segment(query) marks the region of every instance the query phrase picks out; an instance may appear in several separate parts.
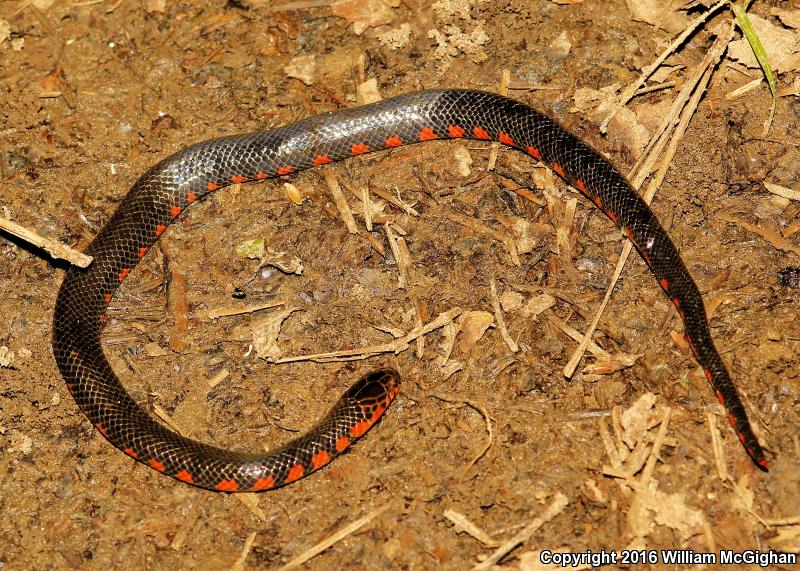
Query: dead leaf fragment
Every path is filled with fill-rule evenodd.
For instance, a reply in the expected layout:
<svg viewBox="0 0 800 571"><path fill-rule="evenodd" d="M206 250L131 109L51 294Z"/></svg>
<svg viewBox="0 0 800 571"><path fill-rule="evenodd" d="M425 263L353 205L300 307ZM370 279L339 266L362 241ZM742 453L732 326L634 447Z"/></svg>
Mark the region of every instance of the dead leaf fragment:
<svg viewBox="0 0 800 571"><path fill-rule="evenodd" d="M359 105L364 105L377 102L383 100L379 90L376 78L371 78L359 84L356 88L357 94L357 101Z"/></svg>
<svg viewBox="0 0 800 571"><path fill-rule="evenodd" d="M693 536L701 533L706 521L704 513L700 510L689 506L683 493L670 494L657 489L658 483L657 479L652 479L645 485L639 487L629 510L627 524L628 532L631 536L641 538L648 537L656 525L666 526L676 531L679 540L682 544Z"/></svg>
<svg viewBox="0 0 800 571"><path fill-rule="evenodd" d="M316 57L312 54L294 57L283 69L285 73L288 77L298 79L307 85L311 85L316 81L317 63Z"/></svg>
<svg viewBox="0 0 800 571"><path fill-rule="evenodd" d="M770 14L779 18L783 24L791 28L800 29L800 10L786 10L775 7L770 10Z"/></svg>
<svg viewBox="0 0 800 571"><path fill-rule="evenodd" d="M145 8L146 12L151 13L158 12L162 12L162 13L166 11L166 0L147 0L145 3Z"/></svg>
<svg viewBox="0 0 800 571"><path fill-rule="evenodd" d="M632 14L633 19L674 32L682 30L686 25L687 21L687 17L675 9L671 9L672 3L666 0L627 0L627 4Z"/></svg>
<svg viewBox="0 0 800 571"><path fill-rule="evenodd" d="M11 36L11 27L8 21L4 19L0 19L0 45Z"/></svg>
<svg viewBox="0 0 800 571"><path fill-rule="evenodd" d="M491 313L483 311L468 311L463 314L460 320L460 338L459 347L463 353L469 352L474 347L484 334L488 328L492 326L494 322L494 317Z"/></svg>
<svg viewBox="0 0 800 571"><path fill-rule="evenodd" d="M378 35L378 39L382 46L387 46L393 50L398 50L403 48L410 44L412 27L409 23L402 23L399 27L390 29Z"/></svg>
<svg viewBox="0 0 800 571"><path fill-rule="evenodd" d="M604 375L608 375L630 367L634 365L641 355L635 355L631 356L623 353L616 353L607 358L603 358L599 359L594 363L586 366L583 370L584 374Z"/></svg>
<svg viewBox="0 0 800 571"><path fill-rule="evenodd" d="M511 312L518 311L523 305L524 297L519 293L511 290L507 290L500 295L499 299L504 312Z"/></svg>
<svg viewBox="0 0 800 571"><path fill-rule="evenodd" d="M279 358L282 354L277 342L283 322L294 312L300 309L289 307L283 311L269 316L256 322L252 328L252 332L253 346L259 357L271 362Z"/></svg>
<svg viewBox="0 0 800 571"><path fill-rule="evenodd" d="M800 32L782 28L765 19L753 14L748 15L764 47L772 69L777 73L795 71L800 67ZM732 59L754 69L760 67L756 59L751 46L745 38L730 43L728 49L728 56Z"/></svg>
<svg viewBox="0 0 800 571"><path fill-rule="evenodd" d="M15 354L6 346L0 346L0 367L10 367L15 358Z"/></svg>
<svg viewBox="0 0 800 571"><path fill-rule="evenodd" d="M623 412L621 420L623 428L623 440L629 448L633 448L637 443L643 439L649 427L652 413L653 415L656 398L654 394L647 392L639 397L628 409Z"/></svg>
<svg viewBox="0 0 800 571"><path fill-rule="evenodd" d="M547 47L545 52L548 57L556 61L564 59L568 56L572 46L566 31L562 31L562 33L553 40Z"/></svg>
<svg viewBox="0 0 800 571"><path fill-rule="evenodd" d="M341 0L331 5L331 9L334 15L345 19L353 24L353 29L356 35L362 34L366 29L391 23L393 19L393 11L381 0Z"/></svg>
<svg viewBox="0 0 800 571"><path fill-rule="evenodd" d="M546 310L554 306L556 302L555 298L552 295L544 293L534 297L529 300L521 312L522 316L526 318L534 317L542 313Z"/></svg>

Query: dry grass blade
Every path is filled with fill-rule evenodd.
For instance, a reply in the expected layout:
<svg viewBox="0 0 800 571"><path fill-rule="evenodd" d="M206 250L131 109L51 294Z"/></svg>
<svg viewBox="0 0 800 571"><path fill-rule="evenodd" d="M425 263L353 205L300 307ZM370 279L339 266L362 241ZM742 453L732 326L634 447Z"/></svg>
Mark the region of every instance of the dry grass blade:
<svg viewBox="0 0 800 571"><path fill-rule="evenodd" d="M496 323L504 341L511 351L515 353L519 351L519 347L509 333L503 317L497 293L496 284L493 278L490 282L491 299Z"/></svg>
<svg viewBox="0 0 800 571"><path fill-rule="evenodd" d="M671 418L672 410L670 407L666 407L663 415L659 429L654 440L652 448L640 480L641 484L645 484L652 479L653 474L660 450L664 442Z"/></svg>
<svg viewBox="0 0 800 571"><path fill-rule="evenodd" d="M56 259L62 259L81 268L85 268L89 266L93 258L77 251L63 244L51 240L42 236L37 233L26 228L5 218L0 217L0 229L5 231L30 244L45 251Z"/></svg>
<svg viewBox="0 0 800 571"><path fill-rule="evenodd" d="M334 202L341 215L350 234L358 234L358 228L350 208L342 191L338 181L332 171L328 169L324 169L322 173L329 190L333 196Z"/></svg>
<svg viewBox="0 0 800 571"><path fill-rule="evenodd" d="M764 130L762 136L766 137L773 120L776 104L776 89L775 74L770 63L764 47L746 12L750 0L744 0L741 5L737 6L731 2L731 8L741 29L766 77L772 97L772 101L770 111L764 125Z"/></svg>
<svg viewBox="0 0 800 571"><path fill-rule="evenodd" d="M217 308L204 311L198 313L198 317L215 320L222 317L227 317L258 312L263 310L280 306L285 304L284 300L277 302L271 302L245 307L229 307Z"/></svg>
<svg viewBox="0 0 800 571"><path fill-rule="evenodd" d="M251 532L247 538L242 548L240 555L231 567L229 571L244 571L246 568L245 563L248 556L251 550L256 537L256 532Z"/></svg>
<svg viewBox="0 0 800 571"><path fill-rule="evenodd" d="M724 482L729 478L725 461L724 449L722 447L719 431L716 424L716 416L711 412L706 412L705 416L711 437L714 459L717 472L720 479Z"/></svg>
<svg viewBox="0 0 800 571"><path fill-rule="evenodd" d="M545 511L509 540L501 545L495 552L480 564L473 567L471 571L487 571L510 552L530 538L532 534L564 510L568 503L567 497L560 493L556 493L551 503Z"/></svg>
<svg viewBox="0 0 800 571"><path fill-rule="evenodd" d="M391 504L387 503L359 519L347 525L332 535L293 559L285 565L279 568L279 571L288 571L299 567L314 557L318 555L336 543L357 531L362 527L371 522L390 508Z"/></svg>
<svg viewBox="0 0 800 571"><path fill-rule="evenodd" d="M504 234L470 217L457 212L449 212L445 214L448 219L464 226L474 231L487 235L504 244L508 250L512 263L519 268L521 264L515 243L512 237Z"/></svg>
<svg viewBox="0 0 800 571"><path fill-rule="evenodd" d="M782 237L781 235L774 231L745 221L731 215L725 214L719 214L722 219L736 224L745 229L760 236L766 240L776 248L782 251L794 253L800 257L800 248Z"/></svg>
<svg viewBox="0 0 800 571"><path fill-rule="evenodd" d="M453 308L440 314L432 321L420 328L416 328L403 337L384 344L370 346L346 350L324 353L288 357L277 359L274 363L281 363L301 361L327 362L341 360L361 360L377 354L386 353L393 353L397 354L407 349L411 342L415 341L418 337L429 333L450 323L464 311L460 308Z"/></svg>
<svg viewBox="0 0 800 571"><path fill-rule="evenodd" d="M705 12L690 22L684 30L658 57L653 63L643 69L641 74L636 81L630 84L620 96L617 104L609 113L600 126L601 133L605 134L609 123L620 109L626 105L643 85L648 78L656 71L667 58L670 55L678 49L688 37L694 33L698 27L714 13L727 4L728 0L721 0Z"/></svg>
<svg viewBox="0 0 800 571"><path fill-rule="evenodd" d="M656 191L665 177L673 156L708 84L714 69L722 56L733 35L733 26L731 22L726 32L719 35L694 75L697 79L696 87L691 81L679 95L674 104L686 98L687 100L680 114L680 119L669 142L665 156L661 157L661 151L667 144L669 127L672 121L669 116L662 125L663 131L659 141L651 146L649 157L631 182L632 186L638 189L658 156L662 159L656 176L648 187L642 198L649 204L652 200ZM633 246L632 242L627 241L624 246L605 296L594 318L586 332L585 337L573 354L563 370L564 377L572 378L607 305Z"/></svg>

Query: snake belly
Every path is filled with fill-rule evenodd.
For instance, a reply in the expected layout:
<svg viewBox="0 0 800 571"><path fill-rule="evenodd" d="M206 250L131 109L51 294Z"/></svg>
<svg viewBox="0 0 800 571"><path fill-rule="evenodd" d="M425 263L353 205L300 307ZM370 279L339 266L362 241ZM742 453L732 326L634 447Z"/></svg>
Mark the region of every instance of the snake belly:
<svg viewBox="0 0 800 571"><path fill-rule="evenodd" d="M183 437L155 421L125 390L105 358L100 341L106 308L120 283L176 217L192 203L215 190L231 184L271 178L373 151L435 139L464 138L501 142L543 162L600 208L630 239L681 316L687 340L747 453L760 468L767 470L766 457L752 429L739 395L712 340L701 295L674 245L650 209L618 171L598 153L558 125L554 120L515 100L482 91L446 89L412 93L364 106L317 115L273 130L210 140L188 147L157 163L137 180L115 212L85 251L95 259L87 271L73 267L67 271L55 305L53 343L55 359L74 399L82 411L112 444L137 460L165 474L194 485L218 491L260 491L287 484L324 466L364 433L376 422L399 390L399 374L389 369L369 374L354 384L314 430L274 451L263 454L248 454L224 450Z"/></svg>

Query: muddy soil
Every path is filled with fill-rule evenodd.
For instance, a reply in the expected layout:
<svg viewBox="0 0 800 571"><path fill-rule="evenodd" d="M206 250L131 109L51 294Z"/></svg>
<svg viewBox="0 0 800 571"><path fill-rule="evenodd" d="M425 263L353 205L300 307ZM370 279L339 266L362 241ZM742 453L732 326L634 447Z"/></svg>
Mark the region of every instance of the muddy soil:
<svg viewBox="0 0 800 571"><path fill-rule="evenodd" d="M357 158L326 168L354 189L369 188L414 208L415 216L373 194L378 216L403 232L411 262L407 287L398 287L398 267L382 225L366 231L358 198L346 191L360 232L350 234L319 170L290 177L305 199L299 207L289 199L283 180L229 187L187 210L126 280L111 306L104 342L112 364L134 397L151 411L160 408L191 437L244 451L273 447L310 428L357 376L382 364L397 367L405 376L401 394L379 425L343 457L306 479L246 501L184 485L137 463L111 446L75 406L55 366L50 347L52 309L65 266L15 239L0 234L0 339L8 364L0 367L0 567L11 569L276 569L351 522L387 506L377 517L305 564L308 569L466 569L493 551L492 542L464 532L449 519L457 511L496 542L510 539L563 494L569 503L501 562L510 569L537 559L534 550L692 549L696 551L800 550L800 528L774 521L800 516L800 290L781 271L800 264L797 251L782 251L751 228L781 233L798 221L800 202L773 198L762 182L797 188L800 105L795 97L780 97L769 136L760 134L771 101L765 84L729 100L726 95L760 75L726 59L717 69L654 201L654 209L677 244L711 309L711 330L770 452L771 472L763 473L748 460L684 341L680 318L640 258L631 256L593 338L603 350L636 358L633 365L616 371L584 372L597 358L588 354L571 380L560 373L577 345L558 324L585 330L604 296L625 240L606 217L563 183L546 179L542 166L511 150L500 149L495 170L487 171L491 148L476 142L435 142ZM543 0L365 2L366 11L319 2L229 2L6 2L0 8L10 34L0 43L0 204L3 216L83 250L138 176L156 161L196 140L275 127L309 115L355 105L357 87L373 77L383 97L429 87L499 88L503 69L511 74L513 96L556 118L628 172L641 153L641 141L615 123L605 138L591 107L576 106L576 94L630 84L700 7L653 25L635 20L622 0L560 4ZM349 362L269 364L253 347L253 332L290 305L276 342L281 355L292 356L381 344L458 306L476 322L493 313L491 282L495 281L514 354L496 326L473 338L462 331L446 361L447 331L438 329L400 353ZM621 414L653 394L652 419L672 413L646 492L635 487L641 476L611 476L609 452ZM668 60L675 84L638 96L627 106L650 132L730 14L721 9ZM300 260L303 275L285 273L237 253L238 245L263 238L267 256ZM207 309L277 302L285 306L211 321ZM555 299L550 309L526 314L525 305L546 294ZM782 25L768 10L785 2L756 2L751 11ZM528 244L515 263L500 235ZM654 420L643 437L654 439L661 424ZM779 86L792 85L794 73L781 73ZM572 198L579 198L570 222L565 213Z"/></svg>

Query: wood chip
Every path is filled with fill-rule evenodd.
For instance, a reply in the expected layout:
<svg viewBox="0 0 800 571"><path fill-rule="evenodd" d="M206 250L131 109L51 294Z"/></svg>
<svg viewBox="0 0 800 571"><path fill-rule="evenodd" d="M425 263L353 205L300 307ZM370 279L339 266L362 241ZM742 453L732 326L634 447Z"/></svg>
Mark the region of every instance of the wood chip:
<svg viewBox="0 0 800 571"><path fill-rule="evenodd" d="M500 542L493 538L473 523L464 515L453 510L444 510L443 516L453 524L456 533L466 533L474 538L487 547L496 547L500 545Z"/></svg>
<svg viewBox="0 0 800 571"><path fill-rule="evenodd" d="M767 182L762 183L768 191L778 196L791 200L800 201L800 192L783 186Z"/></svg>

